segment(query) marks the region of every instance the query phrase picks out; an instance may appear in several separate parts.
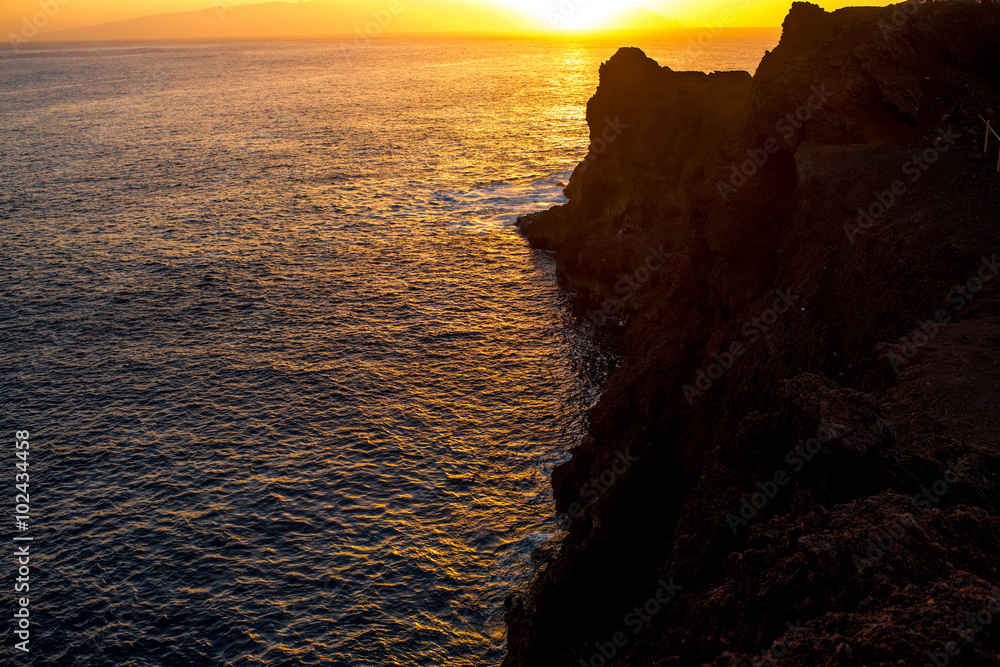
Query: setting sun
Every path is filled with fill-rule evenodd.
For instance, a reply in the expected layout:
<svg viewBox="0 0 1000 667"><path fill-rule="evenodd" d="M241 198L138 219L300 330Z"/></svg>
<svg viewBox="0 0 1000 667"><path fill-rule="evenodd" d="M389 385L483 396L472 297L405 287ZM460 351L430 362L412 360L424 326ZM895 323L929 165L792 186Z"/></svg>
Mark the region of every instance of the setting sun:
<svg viewBox="0 0 1000 667"><path fill-rule="evenodd" d="M852 0L625 0L0 0L0 378L6 439L6 629L0 664L397 667L603 667L1000 665L1000 344L1000 0L875 0L892 6L843 7Z"/></svg>
<svg viewBox="0 0 1000 667"><path fill-rule="evenodd" d="M723 24L727 27L779 27L792 0L633 0L621 3L614 0L309 0L150 0L139 5L128 0L5 0L0 5L0 34L17 43L19 38L43 41L182 39L349 35L389 12L393 20L375 24L379 35L429 33L574 33L631 30L655 31ZM822 5L828 11L844 6L847 0L830 0Z"/></svg>
<svg viewBox="0 0 1000 667"><path fill-rule="evenodd" d="M560 31L599 30L610 20L622 13L623 7L620 3L613 0L565 0L561 2L540 3L527 0L506 0L505 4L514 6L535 17L543 28Z"/></svg>

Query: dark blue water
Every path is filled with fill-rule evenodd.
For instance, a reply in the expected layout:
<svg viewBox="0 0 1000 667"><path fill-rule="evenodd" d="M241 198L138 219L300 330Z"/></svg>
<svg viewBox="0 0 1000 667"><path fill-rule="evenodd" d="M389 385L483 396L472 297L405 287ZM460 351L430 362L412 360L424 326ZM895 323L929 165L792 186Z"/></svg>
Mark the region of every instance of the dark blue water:
<svg viewBox="0 0 1000 667"><path fill-rule="evenodd" d="M598 42L396 41L354 51L332 42L28 48L23 54L0 53L0 341L7 453L0 458L0 477L13 501L15 429L31 431L32 653L15 657L20 665L497 665L504 651L503 596L531 575L531 550L557 535L547 475L586 429L585 416L616 359L584 337L555 281L552 258L528 248L511 224L517 216L561 201L561 184L586 151L585 103L596 85L597 66L615 50ZM12 623L2 621L5 663L14 661ZM770 43L730 48L752 63ZM3 556L3 581L13 582L14 561Z"/></svg>

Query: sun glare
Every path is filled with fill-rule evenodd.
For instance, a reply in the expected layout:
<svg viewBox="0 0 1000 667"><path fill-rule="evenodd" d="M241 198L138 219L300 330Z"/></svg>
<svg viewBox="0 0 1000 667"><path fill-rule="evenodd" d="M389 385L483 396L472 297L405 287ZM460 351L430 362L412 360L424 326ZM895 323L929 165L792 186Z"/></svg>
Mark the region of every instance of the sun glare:
<svg viewBox="0 0 1000 667"><path fill-rule="evenodd" d="M570 30L600 30L611 19L621 11L621 7L614 5L607 6L596 2L591 5L578 8L575 13L568 17L564 26L557 26L561 29Z"/></svg>
<svg viewBox="0 0 1000 667"><path fill-rule="evenodd" d="M532 0L500 0L506 4L514 6L528 14L535 17L540 28L561 32L574 31L588 31L599 30L607 25L607 22L621 12L623 7L618 0L567 0L544 2L539 2Z"/></svg>

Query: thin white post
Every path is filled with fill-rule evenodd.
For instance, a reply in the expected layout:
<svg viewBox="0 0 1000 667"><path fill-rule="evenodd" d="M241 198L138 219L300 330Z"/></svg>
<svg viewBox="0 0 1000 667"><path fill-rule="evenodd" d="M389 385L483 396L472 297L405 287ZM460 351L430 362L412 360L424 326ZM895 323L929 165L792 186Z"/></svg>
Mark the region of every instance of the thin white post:
<svg viewBox="0 0 1000 667"><path fill-rule="evenodd" d="M984 154L987 154L988 144L991 128L991 121L987 121L986 135L984 145Z"/></svg>

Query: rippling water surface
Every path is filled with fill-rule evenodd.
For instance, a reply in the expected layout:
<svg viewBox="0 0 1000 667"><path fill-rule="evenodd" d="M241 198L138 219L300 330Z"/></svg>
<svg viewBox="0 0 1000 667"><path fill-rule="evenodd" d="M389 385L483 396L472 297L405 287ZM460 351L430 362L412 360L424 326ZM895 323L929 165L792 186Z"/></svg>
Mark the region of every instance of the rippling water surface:
<svg viewBox="0 0 1000 667"><path fill-rule="evenodd" d="M556 285L551 257L528 248L511 225L518 215L561 202L561 184L586 150L585 105L615 44L595 42L409 40L353 48L347 41L34 47L0 54L0 239L4 430L31 430L33 652L17 659L27 665L496 665L504 656L503 596L531 576L531 552L556 534L547 475L586 428L584 411L597 397L615 356L583 337ZM776 35L721 39L704 55L677 40L648 49L660 62L707 69L753 68ZM4 652L11 657L11 627L3 622ZM3 558L3 581L13 581L12 558ZM13 481L11 455L1 479Z"/></svg>

